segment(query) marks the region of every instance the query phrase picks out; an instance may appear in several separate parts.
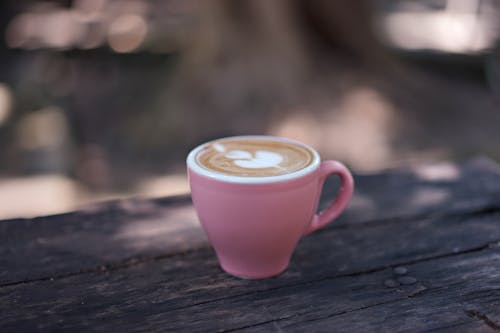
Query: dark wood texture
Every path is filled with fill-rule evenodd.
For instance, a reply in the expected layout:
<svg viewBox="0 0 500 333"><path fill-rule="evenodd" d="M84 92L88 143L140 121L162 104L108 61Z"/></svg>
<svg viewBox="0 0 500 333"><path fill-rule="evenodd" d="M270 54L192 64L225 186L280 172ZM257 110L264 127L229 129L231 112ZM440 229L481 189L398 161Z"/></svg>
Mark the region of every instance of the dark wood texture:
<svg viewBox="0 0 500 333"><path fill-rule="evenodd" d="M371 175L357 175L356 195L348 211L335 223L303 239L296 250L289 269L277 278L256 281L233 278L222 272L198 225L188 197L111 202L69 214L32 219L0 221L0 332L23 331L96 331L153 332L157 331L212 332L372 332L500 332L500 167L486 160L476 160L460 166L448 164L423 165ZM325 188L323 202L333 196L336 184L332 179ZM387 281L404 277L402 285L387 288ZM407 275L397 275L392 268L406 266Z"/></svg>

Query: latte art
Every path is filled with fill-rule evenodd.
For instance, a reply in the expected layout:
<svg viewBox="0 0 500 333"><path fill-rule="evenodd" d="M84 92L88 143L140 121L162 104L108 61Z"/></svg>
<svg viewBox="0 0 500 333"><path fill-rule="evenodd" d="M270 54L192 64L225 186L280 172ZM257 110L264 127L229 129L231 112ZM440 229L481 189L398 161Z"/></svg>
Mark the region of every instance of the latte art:
<svg viewBox="0 0 500 333"><path fill-rule="evenodd" d="M225 139L206 144L196 156L196 160L197 164L209 170L220 173L234 176L251 177L262 177L283 175L303 169L312 163L314 158L313 153L308 149L300 145L287 142L256 138L238 138L233 139Z"/></svg>
<svg viewBox="0 0 500 333"><path fill-rule="evenodd" d="M235 164L240 167L253 169L258 168L262 168L277 167L283 161L283 157L279 154L273 152L260 150L256 151L254 155L247 151L237 150L233 150L224 155L226 158L233 159Z"/></svg>

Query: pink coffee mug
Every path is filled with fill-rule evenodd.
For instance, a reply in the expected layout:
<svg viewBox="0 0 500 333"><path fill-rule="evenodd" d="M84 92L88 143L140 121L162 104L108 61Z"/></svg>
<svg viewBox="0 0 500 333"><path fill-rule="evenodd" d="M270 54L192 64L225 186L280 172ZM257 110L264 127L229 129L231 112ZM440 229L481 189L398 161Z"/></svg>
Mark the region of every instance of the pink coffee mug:
<svg viewBox="0 0 500 333"><path fill-rule="evenodd" d="M293 251L301 237L323 227L339 216L346 207L353 193L354 186L353 177L344 165L336 161L328 161L320 162L319 154L313 149L302 143L287 139L269 136L246 136L226 138L260 138L290 143L308 148L314 155L313 162L303 169L289 174L267 177L243 177L227 175L209 170L197 164L196 154L209 143L201 145L191 151L187 159L188 173L193 203L204 230L217 255L221 266L227 273L239 277L256 279L269 277L280 274L287 268ZM333 173L341 178L341 187L335 200L322 212L315 214L325 179Z"/></svg>

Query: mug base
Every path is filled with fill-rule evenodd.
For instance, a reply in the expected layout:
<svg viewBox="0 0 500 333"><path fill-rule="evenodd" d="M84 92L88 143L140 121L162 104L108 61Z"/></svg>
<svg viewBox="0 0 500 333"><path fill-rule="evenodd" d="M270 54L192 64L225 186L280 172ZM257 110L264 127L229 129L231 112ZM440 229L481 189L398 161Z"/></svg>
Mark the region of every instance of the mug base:
<svg viewBox="0 0 500 333"><path fill-rule="evenodd" d="M281 267L277 270L272 271L268 272L244 272L233 270L230 268L226 267L223 265L221 265L221 268L227 273L237 278L248 280L266 279L267 278L275 277L285 272L288 267L288 264L283 267Z"/></svg>

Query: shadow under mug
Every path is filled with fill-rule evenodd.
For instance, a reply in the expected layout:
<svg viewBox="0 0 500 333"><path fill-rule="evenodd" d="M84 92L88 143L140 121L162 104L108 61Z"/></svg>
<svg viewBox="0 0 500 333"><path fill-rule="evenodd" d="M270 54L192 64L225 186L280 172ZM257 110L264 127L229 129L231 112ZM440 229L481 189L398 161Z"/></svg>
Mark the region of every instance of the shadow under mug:
<svg viewBox="0 0 500 333"><path fill-rule="evenodd" d="M222 269L233 276L255 279L271 277L279 274L287 268L293 251L301 237L323 227L340 215L347 205L353 194L354 186L352 175L344 165L336 161L320 161L319 154L313 149L302 143L278 137L266 136L227 137L227 139L242 138L271 140L290 143L310 149L314 156L313 162L305 168L285 175L266 177L241 177L224 175L205 169L196 163L196 154L209 143L201 145L191 151L187 159L188 173L193 203L203 228L216 253ZM340 176L341 186L336 198L325 210L316 214L323 185L327 177L334 174Z"/></svg>

